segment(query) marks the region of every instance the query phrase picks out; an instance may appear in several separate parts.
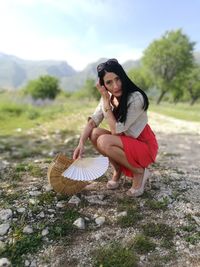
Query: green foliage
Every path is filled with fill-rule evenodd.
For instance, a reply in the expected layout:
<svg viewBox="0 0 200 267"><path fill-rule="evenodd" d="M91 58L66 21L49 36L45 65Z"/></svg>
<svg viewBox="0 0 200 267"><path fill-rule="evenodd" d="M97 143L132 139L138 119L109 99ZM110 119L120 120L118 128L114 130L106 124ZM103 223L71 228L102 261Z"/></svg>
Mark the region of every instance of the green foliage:
<svg viewBox="0 0 200 267"><path fill-rule="evenodd" d="M82 88L76 92L75 92L73 96L76 98L80 98L79 99L83 98L87 98L97 100L99 100L101 96L100 95L100 94L95 85L95 81L92 79L87 79L84 86L82 87L84 88Z"/></svg>
<svg viewBox="0 0 200 267"><path fill-rule="evenodd" d="M55 99L55 98L60 92L58 81L56 78L48 75L44 76L40 76L37 80L31 80L26 87L25 92L26 94L30 94L34 99Z"/></svg>
<svg viewBox="0 0 200 267"><path fill-rule="evenodd" d="M134 252L133 253L132 249L123 247L121 244L117 243L112 243L110 246L102 247L98 249L94 252L94 258L93 256L94 263L93 267L134 267L138 266L138 259Z"/></svg>
<svg viewBox="0 0 200 267"><path fill-rule="evenodd" d="M42 245L42 236L35 234L30 235L32 236L28 236L22 235L15 243L7 245L4 252L0 255L2 257L6 257L12 262L12 266L14 266L18 267L23 266L23 260L22 256L28 253L34 253L38 251Z"/></svg>
<svg viewBox="0 0 200 267"><path fill-rule="evenodd" d="M118 222L121 227L128 227L136 225L142 218L143 220L143 217L141 213L139 212L137 208L133 207L129 207L127 210L127 214L126 216L122 216L118 218Z"/></svg>
<svg viewBox="0 0 200 267"><path fill-rule="evenodd" d="M135 68L131 69L128 73L129 78L140 88L145 91L146 91L153 85L153 81L152 81L151 77L148 72L147 69L140 67L139 68Z"/></svg>
<svg viewBox="0 0 200 267"><path fill-rule="evenodd" d="M138 253L147 253L151 251L155 250L156 246L156 244L151 241L150 238L147 237L143 235L137 235L134 240L133 247Z"/></svg>
<svg viewBox="0 0 200 267"><path fill-rule="evenodd" d="M162 201L150 200L146 201L146 204L150 209L155 210L166 210L168 205L168 199L166 198Z"/></svg>
<svg viewBox="0 0 200 267"><path fill-rule="evenodd" d="M193 57L193 52L194 42L190 42L190 41L187 35L183 34L181 30L171 31L166 32L162 38L151 43L145 51L142 61L144 65L149 71L151 74L153 81L154 79L154 84L158 87L161 92L157 102L159 104L163 97L173 86L173 82L176 76L177 76L183 71L192 67L194 58Z"/></svg>
<svg viewBox="0 0 200 267"><path fill-rule="evenodd" d="M173 228L166 224L160 223L148 223L144 225L143 224L143 228L144 234L150 237L164 238L164 239L168 240L172 240L174 236L174 232Z"/></svg>

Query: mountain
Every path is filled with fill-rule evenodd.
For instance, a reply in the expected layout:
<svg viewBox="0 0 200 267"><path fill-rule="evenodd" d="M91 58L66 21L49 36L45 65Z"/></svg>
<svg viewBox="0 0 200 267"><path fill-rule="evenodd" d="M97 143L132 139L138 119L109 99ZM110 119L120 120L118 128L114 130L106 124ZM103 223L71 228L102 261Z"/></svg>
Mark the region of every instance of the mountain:
<svg viewBox="0 0 200 267"><path fill-rule="evenodd" d="M0 53L0 88L7 89L17 89L22 87L30 80L35 79L42 75L51 75L61 79L64 77L69 77L76 74L76 71L69 65L64 61L58 61L48 60L38 61L24 60L14 56Z"/></svg>
<svg viewBox="0 0 200 267"><path fill-rule="evenodd" d="M87 79L97 79L96 67L99 63L104 62L108 59L102 58L95 62L88 64L85 69L81 71L77 71L72 68L67 62L63 61L55 61L51 60L35 61L21 59L15 56L6 54L0 53L0 88L10 90L16 90L21 88L25 86L29 80L37 79L40 75L51 75L58 78L60 81L61 88L67 91L74 91L80 89L84 84ZM139 61L130 60L122 64L124 68L127 72L131 68L139 66Z"/></svg>

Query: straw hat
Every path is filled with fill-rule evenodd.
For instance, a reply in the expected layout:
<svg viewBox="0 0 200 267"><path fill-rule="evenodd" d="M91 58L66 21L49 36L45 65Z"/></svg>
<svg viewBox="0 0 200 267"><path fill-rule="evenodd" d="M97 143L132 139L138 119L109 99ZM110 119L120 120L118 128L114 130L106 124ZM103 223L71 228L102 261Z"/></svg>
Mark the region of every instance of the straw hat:
<svg viewBox="0 0 200 267"><path fill-rule="evenodd" d="M70 159L66 157L66 156L62 154L58 154L49 166L48 168L48 172L47 174L49 182L53 188L57 193L60 193L64 194L71 195L78 193L87 185L88 185L88 182L80 181L75 181L66 177L62 176L62 173L73 163L73 159Z"/></svg>

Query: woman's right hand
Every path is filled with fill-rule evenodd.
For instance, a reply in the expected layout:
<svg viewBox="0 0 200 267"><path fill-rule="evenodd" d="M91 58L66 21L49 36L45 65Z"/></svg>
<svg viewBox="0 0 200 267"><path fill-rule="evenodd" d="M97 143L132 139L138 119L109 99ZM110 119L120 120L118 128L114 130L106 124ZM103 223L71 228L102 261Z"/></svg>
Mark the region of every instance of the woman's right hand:
<svg viewBox="0 0 200 267"><path fill-rule="evenodd" d="M75 150L74 149L73 158L74 160L79 158L83 158L82 157L84 153L84 145L79 144Z"/></svg>

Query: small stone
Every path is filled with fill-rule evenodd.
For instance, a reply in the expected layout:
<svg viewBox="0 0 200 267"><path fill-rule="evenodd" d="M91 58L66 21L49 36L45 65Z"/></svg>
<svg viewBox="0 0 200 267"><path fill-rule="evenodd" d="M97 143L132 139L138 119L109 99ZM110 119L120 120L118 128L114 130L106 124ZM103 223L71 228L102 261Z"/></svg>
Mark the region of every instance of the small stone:
<svg viewBox="0 0 200 267"><path fill-rule="evenodd" d="M25 267L28 267L30 264L31 263L27 260L25 260Z"/></svg>
<svg viewBox="0 0 200 267"><path fill-rule="evenodd" d="M47 227L46 229L43 229L41 234L43 235L41 236L44 236L48 235L49 231Z"/></svg>
<svg viewBox="0 0 200 267"><path fill-rule="evenodd" d="M22 207L23 208L18 208L17 211L19 213L24 213L26 209Z"/></svg>
<svg viewBox="0 0 200 267"><path fill-rule="evenodd" d="M31 196L35 196L36 197L42 194L41 193L40 191L30 191L29 194Z"/></svg>
<svg viewBox="0 0 200 267"><path fill-rule="evenodd" d="M127 216L127 211L123 211L119 213L118 212L117 217L123 217Z"/></svg>
<svg viewBox="0 0 200 267"><path fill-rule="evenodd" d="M74 195L75 196L72 196L68 202L68 204L70 204L78 206L81 201L80 198Z"/></svg>
<svg viewBox="0 0 200 267"><path fill-rule="evenodd" d="M84 230L85 228L85 222L83 218L78 218L78 219L74 221L73 225L74 225L79 229Z"/></svg>
<svg viewBox="0 0 200 267"><path fill-rule="evenodd" d="M0 212L0 219L1 221L5 221L9 219L11 216L12 218L12 210L10 209L2 209Z"/></svg>
<svg viewBox="0 0 200 267"><path fill-rule="evenodd" d="M29 203L34 205L39 203L39 200L35 199L29 199Z"/></svg>
<svg viewBox="0 0 200 267"><path fill-rule="evenodd" d="M53 190L51 189L53 189L51 185L47 184L49 185L45 185L43 188L45 192L49 192Z"/></svg>
<svg viewBox="0 0 200 267"><path fill-rule="evenodd" d="M23 233L28 234L34 233L33 232L33 228L30 226L28 225L24 227L23 232Z"/></svg>
<svg viewBox="0 0 200 267"><path fill-rule="evenodd" d="M0 227L0 236L1 236L5 235L8 231L10 227L10 224L8 223L3 223L5 224L1 224Z"/></svg>
<svg viewBox="0 0 200 267"><path fill-rule="evenodd" d="M1 258L0 261L0 267L6 267L11 266L11 265L10 261L6 258Z"/></svg>
<svg viewBox="0 0 200 267"><path fill-rule="evenodd" d="M101 216L99 218L98 216L95 220L96 224L99 226L103 225L105 221L105 217Z"/></svg>
<svg viewBox="0 0 200 267"><path fill-rule="evenodd" d="M66 203L62 201L61 201L57 203L56 206L58 208L64 208L66 205Z"/></svg>
<svg viewBox="0 0 200 267"><path fill-rule="evenodd" d="M41 212L37 215L37 217L44 218L45 216L44 212L43 211Z"/></svg>

